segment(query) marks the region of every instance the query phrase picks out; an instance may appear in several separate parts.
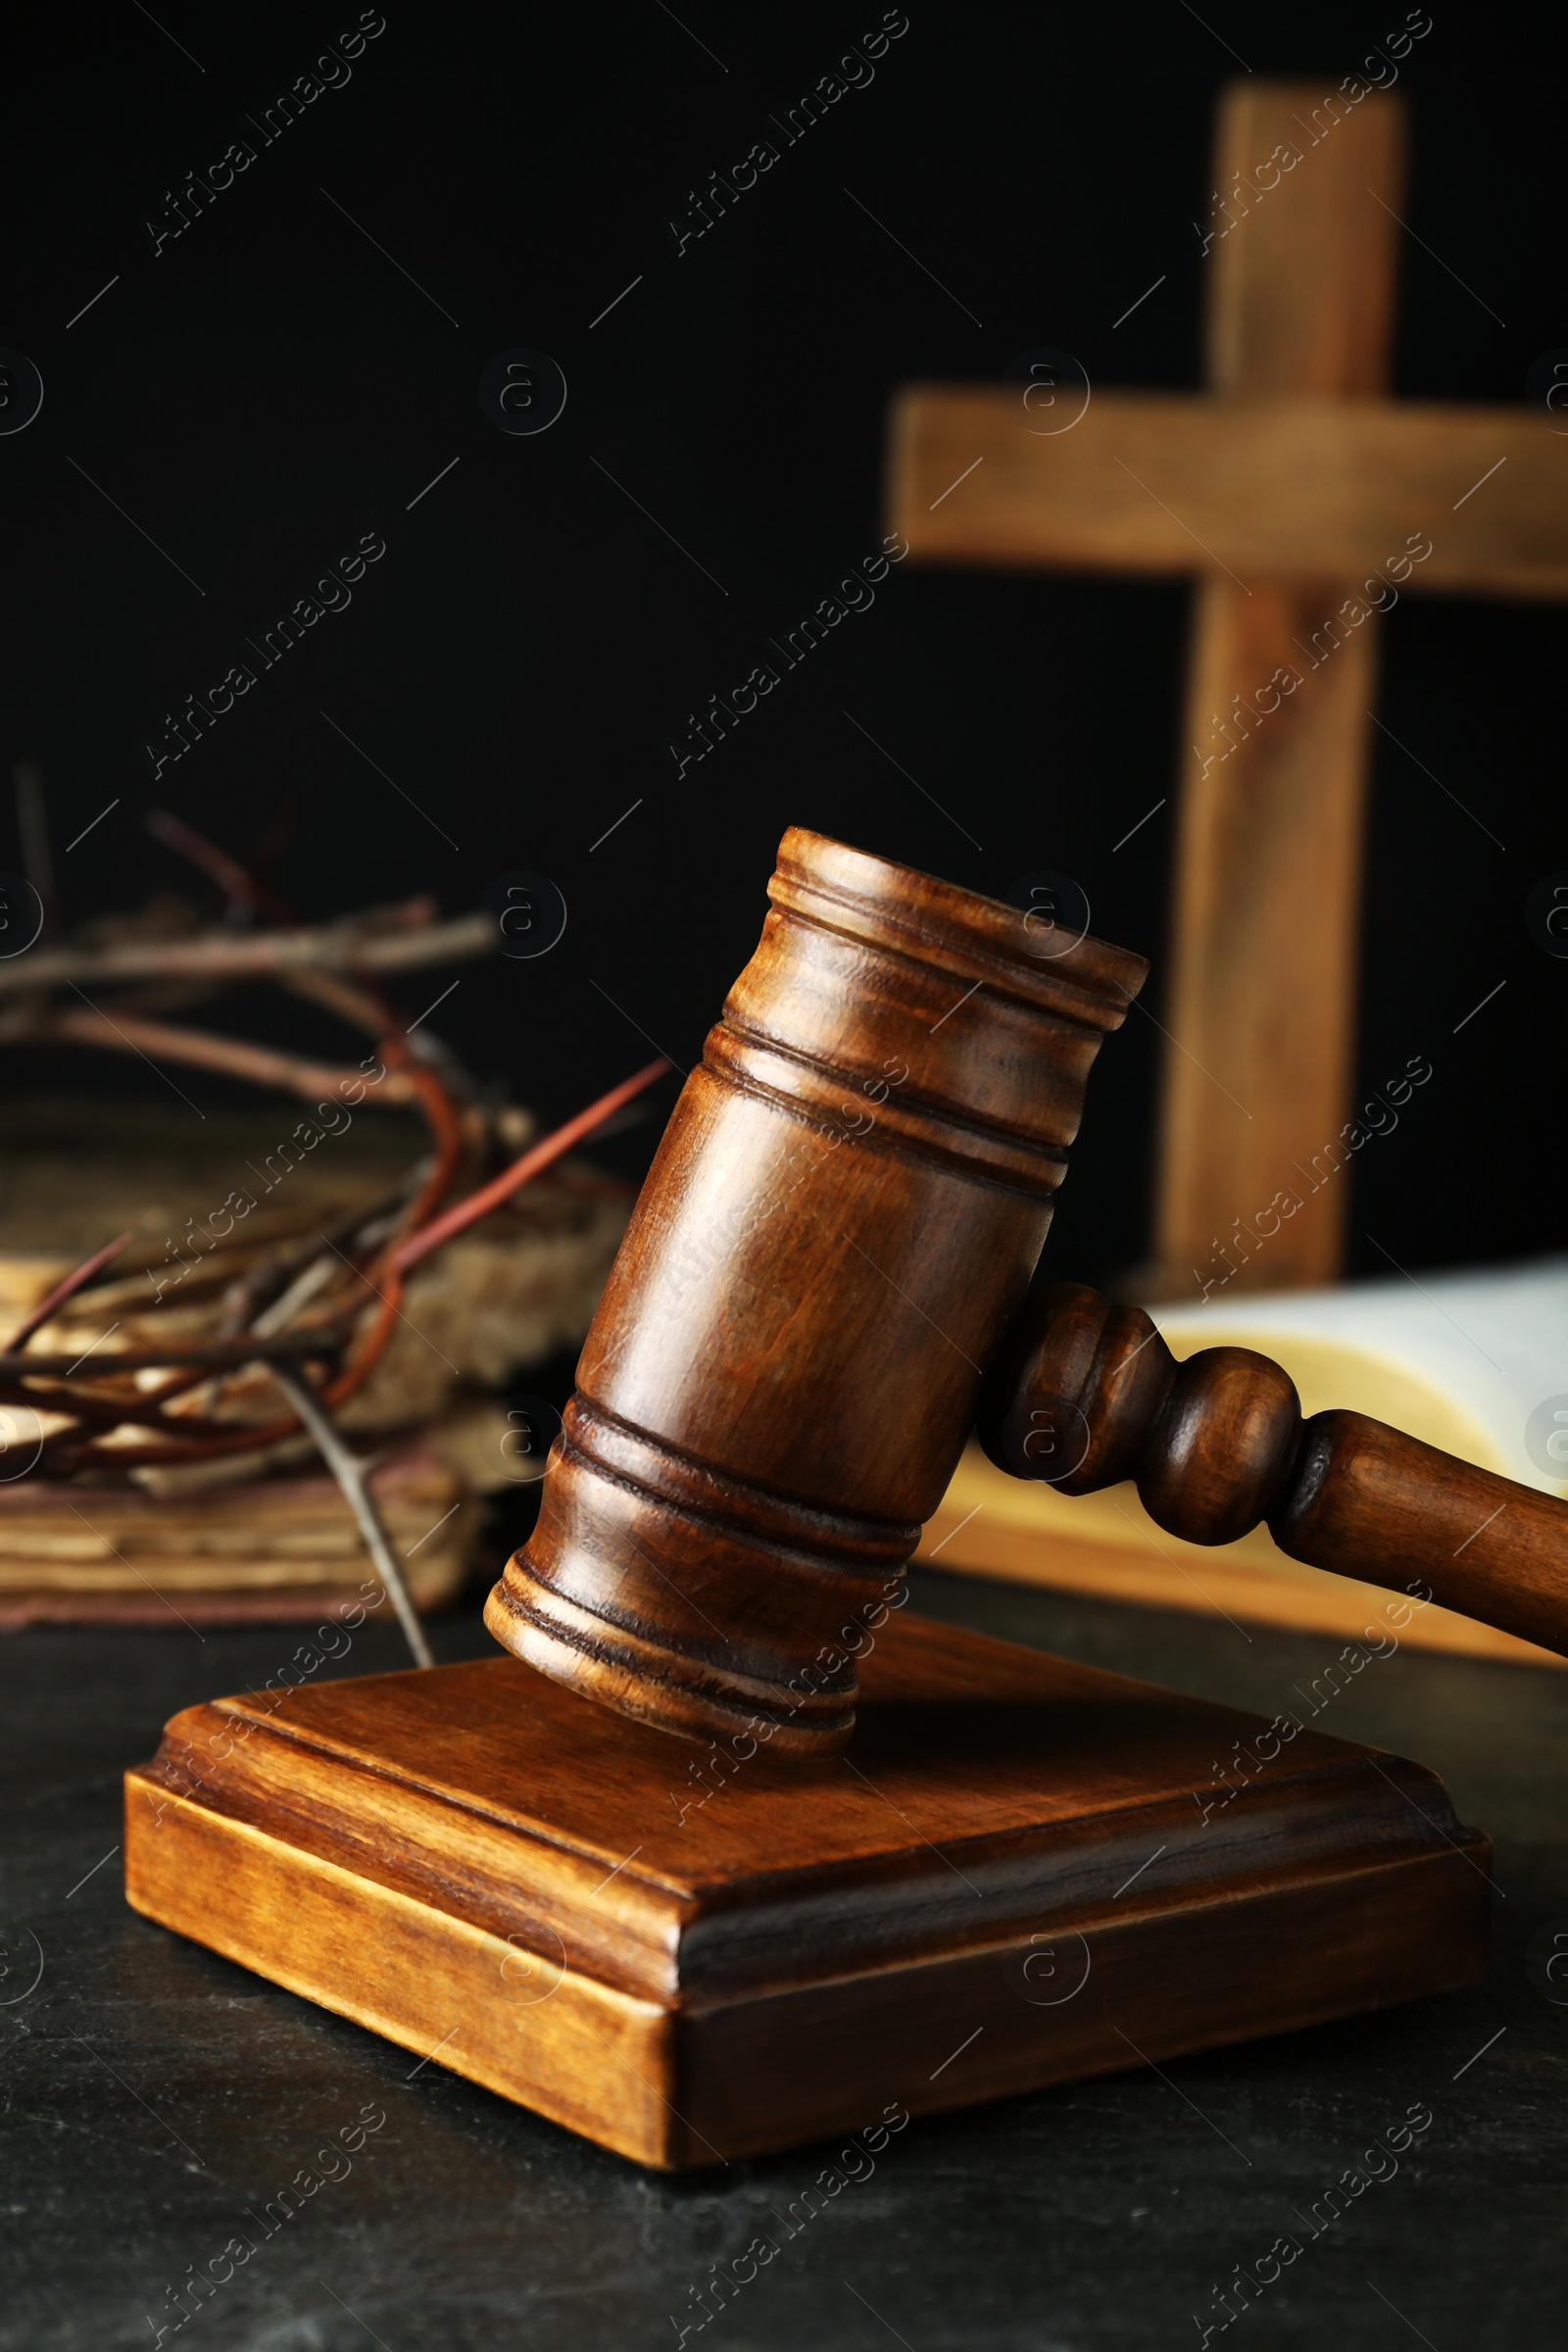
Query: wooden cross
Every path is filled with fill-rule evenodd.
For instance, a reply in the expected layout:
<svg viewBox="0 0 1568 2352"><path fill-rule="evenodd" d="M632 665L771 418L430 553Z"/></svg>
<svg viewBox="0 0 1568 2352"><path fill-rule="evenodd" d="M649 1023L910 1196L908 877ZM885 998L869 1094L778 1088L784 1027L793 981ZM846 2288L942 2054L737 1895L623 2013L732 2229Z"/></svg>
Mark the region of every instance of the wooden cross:
<svg viewBox="0 0 1568 2352"><path fill-rule="evenodd" d="M1405 140L1401 101L1364 91L1250 80L1227 88L1218 110L1207 298L1207 393L1191 397L1098 390L1071 429L1043 433L1015 388L906 387L891 421L890 519L925 563L1198 575L1180 775L1152 1295L1182 1296L1234 1262L1236 1288L1322 1284L1339 1275L1349 1176L1333 1173L1352 1087L1361 843L1376 674L1377 612L1409 589L1536 598L1568 597L1568 472L1564 442L1527 410L1393 402L1388 391ZM1281 1193L1298 1198L1261 1250L1220 1255L1239 1222L1249 1232Z"/></svg>

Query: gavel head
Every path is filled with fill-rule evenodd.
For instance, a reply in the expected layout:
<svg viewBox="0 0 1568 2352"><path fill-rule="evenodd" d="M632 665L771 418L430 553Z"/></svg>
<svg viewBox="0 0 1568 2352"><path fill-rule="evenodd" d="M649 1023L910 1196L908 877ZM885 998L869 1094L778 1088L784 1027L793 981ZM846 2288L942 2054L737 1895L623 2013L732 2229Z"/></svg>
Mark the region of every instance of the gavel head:
<svg viewBox="0 0 1568 2352"><path fill-rule="evenodd" d="M784 835L760 947L734 986L671 1117L595 1318L545 1481L537 1529L491 1592L485 1622L504 1646L585 1694L670 1731L796 1756L832 1751L850 1736L858 1691L856 1660L902 1595L905 1564L945 1490L974 1417L981 1381L1029 1284L1079 1124L1089 1068L1148 973L1143 958L799 828Z"/></svg>

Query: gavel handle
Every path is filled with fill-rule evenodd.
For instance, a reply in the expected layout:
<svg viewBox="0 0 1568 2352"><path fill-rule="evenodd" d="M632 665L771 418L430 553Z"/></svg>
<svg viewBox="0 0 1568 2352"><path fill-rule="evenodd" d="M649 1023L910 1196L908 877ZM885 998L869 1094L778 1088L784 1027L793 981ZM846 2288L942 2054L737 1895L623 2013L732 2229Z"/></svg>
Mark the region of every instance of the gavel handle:
<svg viewBox="0 0 1568 2352"><path fill-rule="evenodd" d="M977 1432L990 1458L1016 1477L1048 1481L1075 1495L1132 1478L1152 1518L1169 1532L1200 1544L1225 1544L1264 1521L1280 1549L1307 1564L1424 1597L1568 1655L1568 1504L1468 1464L1361 1414L1336 1409L1302 1420L1295 1385L1273 1359L1239 1348L1209 1348L1178 1364L1143 1310L1115 1305L1084 1287L1064 1285L1032 1296L1010 1332L982 1395Z"/></svg>
<svg viewBox="0 0 1568 2352"><path fill-rule="evenodd" d="M1299 1560L1352 1578L1408 1591L1423 1580L1437 1602L1559 1652L1568 1653L1568 1505L1543 1493L1475 1467L1361 1414L1336 1409L1304 1421L1294 1475L1267 1522L1278 1547Z"/></svg>

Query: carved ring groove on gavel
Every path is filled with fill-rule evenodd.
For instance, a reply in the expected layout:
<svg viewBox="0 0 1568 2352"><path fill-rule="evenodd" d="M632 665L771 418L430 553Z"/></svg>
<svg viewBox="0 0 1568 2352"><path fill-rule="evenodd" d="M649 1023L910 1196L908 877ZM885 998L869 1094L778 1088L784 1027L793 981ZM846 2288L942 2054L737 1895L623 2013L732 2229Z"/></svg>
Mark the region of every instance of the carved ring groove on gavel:
<svg viewBox="0 0 1568 2352"><path fill-rule="evenodd" d="M592 1696L676 1732L767 1739L771 1755L839 1747L854 1725L858 1631L879 1624L972 1427L983 1375L1026 1293L1079 1123L1088 1069L1148 973L1144 959L806 831L784 836L762 935L675 1106L589 1334L531 1538L491 1593L485 1621L507 1648Z"/></svg>
<svg viewBox="0 0 1568 2352"><path fill-rule="evenodd" d="M781 845L762 935L675 1106L587 1339L530 1541L510 1562L484 1612L493 1636L532 1665L619 1711L691 1736L750 1737L778 1756L832 1752L850 1737L857 1698L856 1652L900 1596L904 1569L976 1422L991 1457L1019 1476L1041 1475L1028 1443L1043 1413L1081 1417L1086 1447L1060 1489L1079 1493L1134 1475L1152 1517L1194 1542L1222 1543L1267 1515L1277 1542L1297 1557L1373 1582L1428 1578L1438 1599L1554 1647L1568 1643L1568 1508L1348 1413L1301 1421L1294 1386L1267 1358L1224 1348L1176 1367L1147 1317L1075 1288L1026 1295L1081 1117L1088 1071L1148 974L1143 958L808 832L792 828Z"/></svg>

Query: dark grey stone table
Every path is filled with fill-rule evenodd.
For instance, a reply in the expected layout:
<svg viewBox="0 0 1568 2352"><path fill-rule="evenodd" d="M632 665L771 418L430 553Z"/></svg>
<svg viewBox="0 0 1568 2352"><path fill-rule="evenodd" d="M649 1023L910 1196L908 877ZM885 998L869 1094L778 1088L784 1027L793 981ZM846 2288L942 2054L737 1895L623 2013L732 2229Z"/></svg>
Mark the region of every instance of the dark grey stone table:
<svg viewBox="0 0 1568 2352"><path fill-rule="evenodd" d="M510 2352L702 2345L718 2351L951 2352L977 2344L1041 2352L1229 2342L1368 2351L1512 2352L1560 2333L1568 2273L1562 2217L1568 2106L1568 1983L1552 1987L1542 1963L1558 1929L1568 1953L1568 1676L1402 1652L1372 1663L1321 1715L1318 1728L1376 1740L1439 1768L1464 1816L1497 1839L1494 1962L1484 1985L1427 2004L909 2126L791 2236L783 2221L836 2151L825 2147L673 2180L646 2174L147 1923L125 1909L119 1886L120 1776L180 1704L266 1681L298 1640L283 1632L154 1636L37 1631L0 1642L6 1779L0 2064L7 2139L0 2346L32 2352L116 2352L165 2343L264 2352ZM923 1610L1273 1714L1317 1678L1339 1644L924 1575L915 1601ZM761 2231L783 2250L703 2327L703 2282ZM237 2233L258 2250L182 2327L169 2288L211 2266ZM1261 2265L1283 2235L1302 2250L1230 2326L1214 2291ZM255 2215L302 2170L320 2185L266 2238ZM362 1673L403 1663L391 1635L368 1631L346 1665ZM1351 2167L1363 2185L1337 2220L1310 2231L1311 2211ZM436 1629L443 1658L488 1647L474 1616ZM1373 2152L1413 2106L1432 2122L1398 2157ZM386 2120L342 2161L317 2155L366 2114Z"/></svg>

